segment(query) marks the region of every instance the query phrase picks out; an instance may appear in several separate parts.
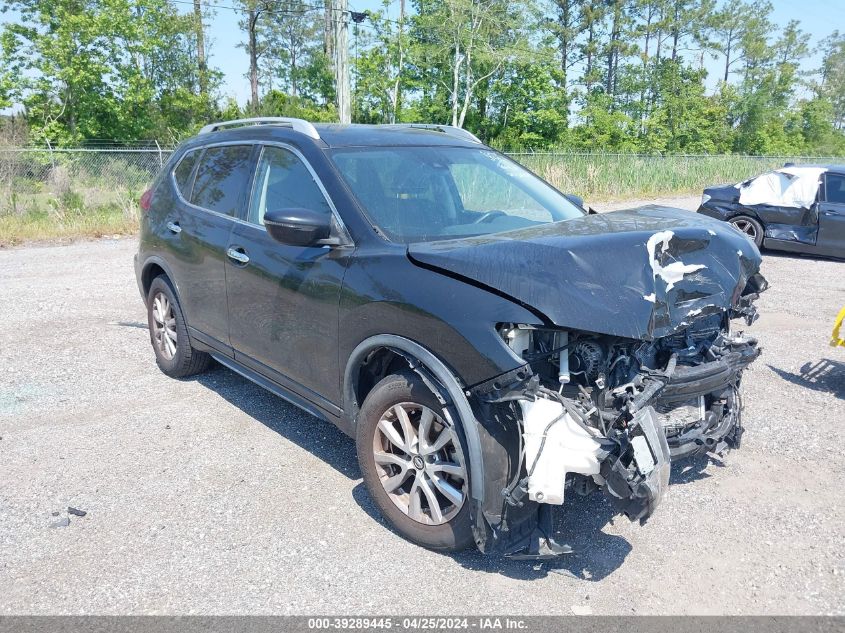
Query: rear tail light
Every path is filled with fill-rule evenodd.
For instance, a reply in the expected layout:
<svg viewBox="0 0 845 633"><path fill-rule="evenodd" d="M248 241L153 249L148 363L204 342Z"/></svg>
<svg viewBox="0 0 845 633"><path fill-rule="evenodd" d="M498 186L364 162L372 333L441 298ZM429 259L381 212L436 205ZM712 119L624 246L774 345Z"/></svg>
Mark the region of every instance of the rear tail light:
<svg viewBox="0 0 845 633"><path fill-rule="evenodd" d="M144 192L140 199L140 206L142 210L146 212L150 209L153 197L153 189L149 189Z"/></svg>

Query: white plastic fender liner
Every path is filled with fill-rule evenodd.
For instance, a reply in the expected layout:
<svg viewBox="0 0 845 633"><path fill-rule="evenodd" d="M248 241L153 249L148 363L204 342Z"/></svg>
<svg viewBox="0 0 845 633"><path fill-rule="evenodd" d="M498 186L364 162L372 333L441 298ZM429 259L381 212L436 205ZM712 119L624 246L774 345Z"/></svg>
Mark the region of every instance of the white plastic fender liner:
<svg viewBox="0 0 845 633"><path fill-rule="evenodd" d="M563 504L566 474L570 472L586 475L597 475L600 471L600 458L606 455L599 440L573 419L560 403L544 398L538 398L534 401L520 399L519 404L522 410L525 446L525 463L529 473L528 488L529 498L535 502L559 505Z"/></svg>

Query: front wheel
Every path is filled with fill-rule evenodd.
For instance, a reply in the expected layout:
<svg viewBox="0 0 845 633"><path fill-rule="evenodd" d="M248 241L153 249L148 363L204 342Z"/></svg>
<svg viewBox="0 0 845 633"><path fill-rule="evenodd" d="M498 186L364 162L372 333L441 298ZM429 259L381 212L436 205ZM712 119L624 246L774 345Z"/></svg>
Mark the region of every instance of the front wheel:
<svg viewBox="0 0 845 633"><path fill-rule="evenodd" d="M409 540L427 548L444 551L459 551L473 543L469 491L469 471L461 430L447 421L439 401L416 374L408 372L389 376L380 381L365 399L357 419L356 442L359 462L365 484L373 501L397 531Z"/></svg>

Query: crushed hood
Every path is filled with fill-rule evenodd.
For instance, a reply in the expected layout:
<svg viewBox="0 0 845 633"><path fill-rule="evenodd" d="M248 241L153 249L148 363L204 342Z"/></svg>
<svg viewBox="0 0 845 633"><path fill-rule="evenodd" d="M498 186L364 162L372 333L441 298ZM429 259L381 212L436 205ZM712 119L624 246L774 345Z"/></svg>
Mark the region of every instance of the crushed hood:
<svg viewBox="0 0 845 633"><path fill-rule="evenodd" d="M409 245L408 256L414 263L488 288L509 297L543 315L549 322L562 327L645 340L663 337L682 329L700 316L725 311L736 306L749 278L757 273L762 259L755 245L728 224L682 210L653 206L594 215L500 234Z"/></svg>

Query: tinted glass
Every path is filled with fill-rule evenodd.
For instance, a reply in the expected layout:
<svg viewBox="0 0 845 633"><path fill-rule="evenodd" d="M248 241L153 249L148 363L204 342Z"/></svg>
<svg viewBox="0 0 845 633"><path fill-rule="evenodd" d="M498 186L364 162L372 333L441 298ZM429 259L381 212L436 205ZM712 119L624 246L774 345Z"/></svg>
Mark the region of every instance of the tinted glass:
<svg viewBox="0 0 845 633"><path fill-rule="evenodd" d="M268 211L275 211L294 208L302 208L331 214L331 210L322 192L304 163L293 153L285 149L267 146L264 150L257 170L248 218L251 223L264 224L264 214Z"/></svg>
<svg viewBox="0 0 845 633"><path fill-rule="evenodd" d="M829 202L840 203L845 204L845 176L840 175L828 174L826 178L826 200Z"/></svg>
<svg viewBox="0 0 845 633"><path fill-rule="evenodd" d="M427 241L502 232L583 216L583 211L546 183L510 160L491 150L449 147L409 147L337 149L332 155L335 164L372 221L393 240L403 242Z"/></svg>
<svg viewBox="0 0 845 633"><path fill-rule="evenodd" d="M247 184L250 174L250 164L251 146L224 146L208 148L203 154L199 164L193 188L191 202L197 206L224 214L233 216L237 214L239 202Z"/></svg>
<svg viewBox="0 0 845 633"><path fill-rule="evenodd" d="M174 170L174 177L180 192L185 199L190 199L192 181L189 180L196 162L199 155L199 151L193 150L186 153L179 162Z"/></svg>

